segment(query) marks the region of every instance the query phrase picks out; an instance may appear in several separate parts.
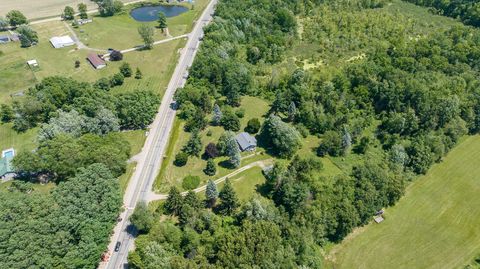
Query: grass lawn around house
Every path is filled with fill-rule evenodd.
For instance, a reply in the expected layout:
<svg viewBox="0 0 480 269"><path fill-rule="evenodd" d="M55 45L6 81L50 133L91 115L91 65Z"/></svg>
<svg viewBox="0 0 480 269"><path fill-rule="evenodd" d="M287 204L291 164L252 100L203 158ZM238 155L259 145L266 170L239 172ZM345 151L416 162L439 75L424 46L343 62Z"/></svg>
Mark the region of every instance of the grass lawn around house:
<svg viewBox="0 0 480 269"><path fill-rule="evenodd" d="M31 151L35 149L37 145L37 134L39 128L35 128L27 130L27 131L22 133L18 133L12 129L12 123L6 124L0 124L0 151L6 149L10 148L14 148L17 153L24 151Z"/></svg>
<svg viewBox="0 0 480 269"><path fill-rule="evenodd" d="M135 20L130 16L130 11L136 6L136 4L124 6L125 11L121 14L109 17L102 17L98 15L91 16L93 21L74 29L81 41L87 46L93 48L106 50L110 48L121 50L143 45L143 41L138 33L138 27L144 23L155 28L154 40L156 41L168 38L168 36L159 29L157 21L149 22L139 22ZM176 36L188 33L193 29L195 19L199 17L201 13L208 3L208 0L197 0L195 3L195 8L191 10L191 4L185 3L180 3L190 9L186 12L174 17L167 18L167 23L169 30L170 36Z"/></svg>
<svg viewBox="0 0 480 269"><path fill-rule="evenodd" d="M3 53L0 59L0 74L0 103L11 103L16 97L11 97L11 94L24 91L47 76L58 75L71 77L80 81L93 82L103 77L108 77L118 72L118 67L124 62L128 62L134 71L138 66L143 74L143 79L126 78L124 84L111 90L113 94L138 90L151 90L162 96L167 86L177 62L179 51L185 44L185 39L180 39L155 46L152 50L131 52L124 55L124 61L118 62L108 62L107 68L96 70L85 60L88 50L74 50L75 46L59 49L54 49L48 40L51 36L66 34L67 30L63 22L52 22L33 26L39 33L40 41L38 45L28 48L20 48L20 43L11 43L1 47ZM0 125L0 146L5 147L13 146L17 149L33 150L36 146L35 142L38 129L29 130L25 133L18 134L11 128L11 124ZM36 59L39 64L39 68L32 72L26 63L28 59ZM140 140L136 141L129 140L131 144L139 143L143 145L144 137ZM79 68L74 67L75 60L80 60L81 64Z"/></svg>
<svg viewBox="0 0 480 269"><path fill-rule="evenodd" d="M265 178L262 172L262 168L258 167L253 167L240 173L236 175L229 179L231 182L240 201L245 202L253 198L256 194L261 195L257 191L257 187L258 187L265 182ZM219 192L223 188L224 182L217 185Z"/></svg>
<svg viewBox="0 0 480 269"><path fill-rule="evenodd" d="M115 91L129 91L137 89L151 89L162 95L177 62L179 50L185 45L186 39L172 41L154 46L153 50L136 51L125 54L124 61L118 62L108 62L106 68L96 71L85 58L92 51L86 50L77 50L75 46L57 49L53 48L48 39L54 36L71 35L66 25L71 22L52 21L30 26L38 33L39 39L38 45L27 48L21 48L19 42L0 45L0 98L0 103L10 103L12 99L11 95L25 90L46 77L55 75L71 77L80 81L93 82L103 77L108 77L118 72L118 68L122 62L129 62L133 69L139 67L144 76L142 80L126 79L124 84ZM97 46L101 49L113 48L124 49L138 45L142 43L137 30L139 23L130 18L129 11L132 6L126 6L124 14L104 18L95 16L93 22L82 26L75 30L84 43L94 48ZM170 26L179 34L184 34L191 30L194 21L208 4L208 0L197 0L194 8L176 17L166 19ZM25 61L35 59L40 66L34 70L30 70ZM158 28L154 39L158 40L166 38ZM75 63L78 59L81 63L79 68L75 68ZM184 4L190 7L192 4ZM182 27L183 31L177 30ZM156 21L150 24L155 25Z"/></svg>
<svg viewBox="0 0 480 269"><path fill-rule="evenodd" d="M480 191L480 180L478 176L480 172L480 136L471 136L464 140L445 157L443 162L434 165L425 176L419 177L407 188L406 195L393 207L387 209L385 215L385 221L379 224L370 224L365 227L357 229L340 244L334 247L328 255L330 263L329 268L372 268L460 268L468 263L480 253L480 199L478 199Z"/></svg>
<svg viewBox="0 0 480 269"><path fill-rule="evenodd" d="M190 138L191 134L183 130L184 122L176 117L175 122L162 166L159 174L156 180L154 189L159 192L168 192L169 188L174 185L180 188L183 178L188 175L200 176L202 185L210 178L215 179L230 173L237 169L232 169L223 167L218 164L227 159L226 157L220 157L215 159L217 166L217 174L212 177L206 176L203 170L206 166L207 161L197 157L190 157L186 165L182 167L178 167L173 164L175 157ZM240 133L244 129L249 119L254 118L259 118L262 123L265 115L269 108L268 103L258 97L244 96L240 107L245 109L245 116L240 119L241 125ZM208 126L205 130L201 132L203 149L210 142L216 143L221 135L224 131L223 127L215 126ZM271 158L269 154L261 154L247 158L243 158L251 154L244 151L241 166L260 160ZM210 137L206 135L209 130L213 133ZM257 148L257 152L265 151L261 148Z"/></svg>

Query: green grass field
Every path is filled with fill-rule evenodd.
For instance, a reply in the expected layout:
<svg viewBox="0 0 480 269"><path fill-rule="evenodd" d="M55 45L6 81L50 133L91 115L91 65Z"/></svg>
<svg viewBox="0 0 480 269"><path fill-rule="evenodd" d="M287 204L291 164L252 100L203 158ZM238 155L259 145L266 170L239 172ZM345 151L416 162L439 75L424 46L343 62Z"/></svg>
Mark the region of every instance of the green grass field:
<svg viewBox="0 0 480 269"><path fill-rule="evenodd" d="M258 187L265 182L265 178L262 173L262 169L259 167L254 167L234 176L230 179L238 197L240 201L245 202L254 197L257 193L257 187ZM218 185L219 191L223 187L224 183Z"/></svg>
<svg viewBox="0 0 480 269"><path fill-rule="evenodd" d="M478 199L480 191L480 136L473 136L466 139L447 155L442 163L434 165L427 175L416 179L408 188L405 196L393 207L386 210L385 221L380 224L370 224L355 231L340 244L334 247L328 256L330 263L330 268L369 268L460 268L467 264L480 253L480 199Z"/></svg>
<svg viewBox="0 0 480 269"><path fill-rule="evenodd" d="M31 129L26 132L22 133L16 133L12 128L12 123L6 124L0 124L0 151L9 148L14 148L17 152L24 151L30 151L36 148L38 128Z"/></svg>
<svg viewBox="0 0 480 269"><path fill-rule="evenodd" d="M121 14L110 17L93 16L93 22L81 26L75 29L76 34L84 44L92 48L103 49L114 48L120 50L142 45L143 42L138 33L138 27L144 23L153 27L159 26L156 21L143 23L135 21L130 15L130 11L136 5L129 5L125 7L125 11ZM175 17L167 18L167 23L171 36L177 36L190 32L194 24L194 20L199 16L208 3L208 0L198 0L195 4L195 8L188 11ZM155 28L154 40L158 41L167 38L166 34L159 29ZM191 8L191 4L183 3L186 7Z"/></svg>
<svg viewBox="0 0 480 269"><path fill-rule="evenodd" d="M200 176L202 183L206 182L209 177L202 172L206 165L206 160L196 157L190 157L187 164L182 167L176 167L173 163L176 154L180 152L182 148L189 139L191 135L183 130L184 122L178 119L176 119L166 153L166 157L163 162L160 172L155 183L155 190L161 192L167 192L171 185L175 185L181 187L182 180L185 176L190 175ZM242 99L242 106L245 110L245 116L240 120L241 124L241 131L245 127L249 119L256 117L262 121L265 114L268 110L268 102L256 97L244 96ZM202 137L202 143L203 147L212 142L216 143L223 132L223 128L216 126L210 126L201 133ZM242 160L242 166L259 160L271 158L268 154L262 154ZM233 170L219 166L217 166L217 174L213 178L218 178L232 172ZM226 159L221 157L215 160L217 164ZM211 137L206 135L209 129L212 133ZM242 156L250 155L248 153L243 153ZM257 151L263 151L260 147Z"/></svg>

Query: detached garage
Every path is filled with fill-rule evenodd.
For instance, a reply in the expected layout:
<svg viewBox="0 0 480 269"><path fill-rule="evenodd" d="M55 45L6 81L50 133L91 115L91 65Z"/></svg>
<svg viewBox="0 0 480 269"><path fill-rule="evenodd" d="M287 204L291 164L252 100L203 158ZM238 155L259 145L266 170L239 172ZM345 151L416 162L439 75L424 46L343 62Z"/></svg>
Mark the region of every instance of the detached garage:
<svg viewBox="0 0 480 269"><path fill-rule="evenodd" d="M106 67L106 63L99 55L94 53L90 53L87 58L87 59L92 65L95 69L100 69Z"/></svg>
<svg viewBox="0 0 480 269"><path fill-rule="evenodd" d="M60 37L52 37L50 40L50 41L54 48L60 48L74 45L75 43L70 36L62 36Z"/></svg>

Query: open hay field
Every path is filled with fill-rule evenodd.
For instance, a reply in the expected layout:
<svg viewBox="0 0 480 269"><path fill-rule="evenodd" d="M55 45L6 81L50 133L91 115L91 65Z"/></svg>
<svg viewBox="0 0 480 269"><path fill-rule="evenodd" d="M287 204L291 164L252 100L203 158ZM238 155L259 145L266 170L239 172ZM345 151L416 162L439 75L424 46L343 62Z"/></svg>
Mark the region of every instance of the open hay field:
<svg viewBox="0 0 480 269"><path fill-rule="evenodd" d="M417 179L414 183L410 185L405 196L393 207L386 210L385 221L379 224L372 223L354 232L341 243L333 248L327 256L330 261L330 268L366 268L370 269L381 268L462 268L480 253L480 193L480 136L473 136L466 139L447 155L442 163L437 164L424 176Z"/></svg>
<svg viewBox="0 0 480 269"><path fill-rule="evenodd" d="M87 4L88 10L97 8L97 5L93 1L87 0L42 0L38 1L32 0L2 0L0 3L0 16L5 16L7 12L13 9L20 10L29 19L34 19L58 16L63 12L64 7L68 5L74 7L76 10L76 6L80 3L84 3ZM133 0L120 0L125 3Z"/></svg>

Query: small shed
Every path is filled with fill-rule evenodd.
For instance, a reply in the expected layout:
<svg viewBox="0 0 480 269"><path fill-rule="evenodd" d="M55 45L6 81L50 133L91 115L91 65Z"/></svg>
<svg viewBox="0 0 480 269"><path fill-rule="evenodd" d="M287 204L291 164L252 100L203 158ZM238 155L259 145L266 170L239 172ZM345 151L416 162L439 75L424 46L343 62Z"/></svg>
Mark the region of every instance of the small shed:
<svg viewBox="0 0 480 269"><path fill-rule="evenodd" d="M254 151L256 148L257 144L257 140L252 136L246 132L242 132L242 133L237 134L235 138L239 146L241 151Z"/></svg>
<svg viewBox="0 0 480 269"><path fill-rule="evenodd" d="M37 67L39 66L37 60L35 59L31 59L33 60L28 60L27 63L30 68Z"/></svg>
<svg viewBox="0 0 480 269"><path fill-rule="evenodd" d="M87 57L87 59L92 65L95 69L100 69L106 67L106 63L99 55L94 53L90 53Z"/></svg>
<svg viewBox="0 0 480 269"><path fill-rule="evenodd" d="M376 223L380 223L385 220L384 219L381 215L380 215L375 217L374 216L374 220Z"/></svg>
<svg viewBox="0 0 480 269"><path fill-rule="evenodd" d="M71 37L69 36L62 36L58 37L52 37L50 40L51 43L54 48L61 48L74 45L75 43Z"/></svg>
<svg viewBox="0 0 480 269"><path fill-rule="evenodd" d="M94 20L90 19L77 19L76 22L78 25L83 25L89 23L90 23Z"/></svg>

